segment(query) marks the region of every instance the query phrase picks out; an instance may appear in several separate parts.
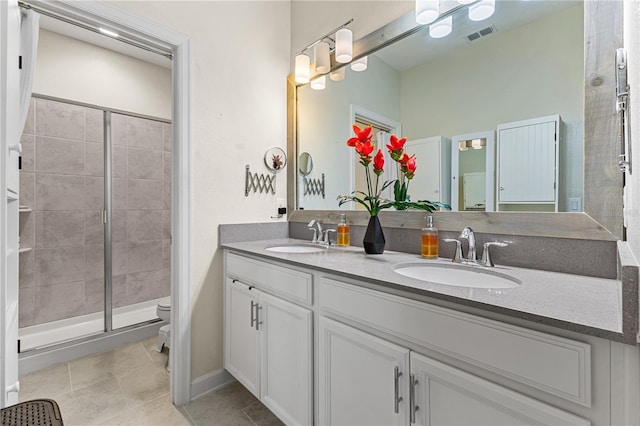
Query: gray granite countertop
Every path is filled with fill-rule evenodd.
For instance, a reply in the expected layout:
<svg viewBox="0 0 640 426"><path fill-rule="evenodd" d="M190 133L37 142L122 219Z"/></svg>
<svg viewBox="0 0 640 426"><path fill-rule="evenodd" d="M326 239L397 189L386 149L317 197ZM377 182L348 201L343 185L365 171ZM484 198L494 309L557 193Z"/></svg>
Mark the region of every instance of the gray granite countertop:
<svg viewBox="0 0 640 426"><path fill-rule="evenodd" d="M431 263L456 266L447 259L427 260L418 255L389 251L379 255L366 255L361 247L334 247L315 253L282 253L266 250L267 247L292 244L303 244L308 242L291 239L281 239L222 244L223 248L289 264L313 269L368 282L383 287L392 288L409 296L416 294L468 306L612 340L626 342L635 340L635 336L625 336L623 329L622 288L621 281L537 270L503 266L486 268L486 272L505 274L521 282L517 287L496 289L460 287L433 283L406 277L394 272L393 266L402 263Z"/></svg>

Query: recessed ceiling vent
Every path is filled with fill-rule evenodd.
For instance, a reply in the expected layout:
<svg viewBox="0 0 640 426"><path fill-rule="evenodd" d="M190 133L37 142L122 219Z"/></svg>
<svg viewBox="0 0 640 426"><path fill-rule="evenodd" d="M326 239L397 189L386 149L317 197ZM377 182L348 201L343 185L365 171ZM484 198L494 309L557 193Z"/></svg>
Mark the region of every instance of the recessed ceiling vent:
<svg viewBox="0 0 640 426"><path fill-rule="evenodd" d="M487 27L476 32L470 34L466 36L467 41L470 42L475 42L479 40L481 38L493 34L497 31L495 25L490 25L492 26Z"/></svg>

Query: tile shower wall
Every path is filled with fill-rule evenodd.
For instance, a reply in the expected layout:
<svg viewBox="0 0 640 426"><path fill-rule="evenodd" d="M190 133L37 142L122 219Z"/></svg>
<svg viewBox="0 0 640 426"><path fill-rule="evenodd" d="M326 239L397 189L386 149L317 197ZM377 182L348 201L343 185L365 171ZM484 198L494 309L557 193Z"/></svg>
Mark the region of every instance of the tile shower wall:
<svg viewBox="0 0 640 426"><path fill-rule="evenodd" d="M33 248L20 254L20 328L101 311L104 303L104 240L101 216L104 195L103 150L103 111L55 101L33 98L22 140L21 205L34 210L20 214L20 241L22 249ZM170 295L170 217L171 137L170 124L112 113L112 214L113 304L115 308Z"/></svg>

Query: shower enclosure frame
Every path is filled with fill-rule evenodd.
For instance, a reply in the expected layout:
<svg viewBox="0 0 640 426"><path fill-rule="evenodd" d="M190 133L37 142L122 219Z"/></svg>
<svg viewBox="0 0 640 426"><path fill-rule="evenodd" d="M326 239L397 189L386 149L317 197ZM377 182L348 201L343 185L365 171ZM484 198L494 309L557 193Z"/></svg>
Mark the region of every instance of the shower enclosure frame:
<svg viewBox="0 0 640 426"><path fill-rule="evenodd" d="M104 239L103 244L104 259L103 264L104 274L103 333L121 332L145 325L156 323L158 319L153 319L113 329L113 242L112 238L113 224L112 220L113 204L112 194L113 194L112 158L113 148L111 118L113 114L153 121L158 123L171 124L171 120L161 118L107 107L79 101L61 98L54 96L32 93L32 98L61 103L101 111L103 120L103 141L103 174L104 188L103 206L101 213ZM75 343L91 339L102 334L94 333L80 337L66 339L52 343L47 343L40 347L26 349L27 353L21 350L20 354L28 354L28 351L43 352L63 346L69 343ZM24 370L31 371L30 365ZM34 367L38 366L37 362Z"/></svg>
<svg viewBox="0 0 640 426"><path fill-rule="evenodd" d="M172 402L177 405L183 405L191 400L191 364L190 273L189 267L190 261L190 149L190 41L189 37L158 24L138 17L124 10L101 1L85 2L76 2L68 0L57 0L45 2L28 0L24 2L46 10L59 16L92 26L107 26L119 32L123 36L142 44L149 45L173 53L172 70L172 117L173 139L171 209L172 213L171 228L172 241L171 250L171 287L172 307L171 318L172 326L171 341L172 355L170 359L170 390ZM17 0L5 0L12 3L17 4ZM19 81L13 81L12 84L19 84ZM10 125L17 126L16 122Z"/></svg>

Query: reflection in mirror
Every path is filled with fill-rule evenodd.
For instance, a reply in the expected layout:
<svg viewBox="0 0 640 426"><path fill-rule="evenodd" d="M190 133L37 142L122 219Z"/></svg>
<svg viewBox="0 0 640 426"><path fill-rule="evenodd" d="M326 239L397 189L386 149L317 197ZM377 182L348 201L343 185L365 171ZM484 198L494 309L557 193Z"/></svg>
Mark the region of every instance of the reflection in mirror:
<svg viewBox="0 0 640 426"><path fill-rule="evenodd" d="M493 130L471 134L459 135L452 137L451 156L451 191L452 195L451 206L453 211L494 211L495 151L495 139Z"/></svg>
<svg viewBox="0 0 640 426"><path fill-rule="evenodd" d="M350 193L354 188L354 161L344 143L350 136L354 116L353 108L361 108L398 122L400 131L397 135L406 137L411 141L435 137L447 138L488 130L494 131L499 124L558 114L563 117L563 136L559 151L558 211L568 211L568 199L583 199L584 54L583 5L581 1L541 1L532 0L498 2L494 16L484 21L469 21L465 8L453 16L453 33L442 39L431 39L426 28L368 56L368 70L356 73L347 67L344 81L327 81L326 90L317 91L305 86L298 87L297 126L299 151L314 152L315 167L332 178L327 183L327 199L305 202L305 208L337 210L336 195ZM430 151L417 156L418 168L413 186L433 186L428 175L427 161L439 154ZM456 202L453 187L448 188L452 195L450 202L462 210L460 183L458 183ZM470 150L459 158L464 164L472 162ZM495 201L485 201L485 210L494 210ZM448 158L440 159L450 165ZM348 204L341 208L354 208Z"/></svg>
<svg viewBox="0 0 640 426"><path fill-rule="evenodd" d="M302 176L306 176L310 174L313 169L313 161L311 156L308 152L304 152L299 155L298 164L299 172Z"/></svg>

